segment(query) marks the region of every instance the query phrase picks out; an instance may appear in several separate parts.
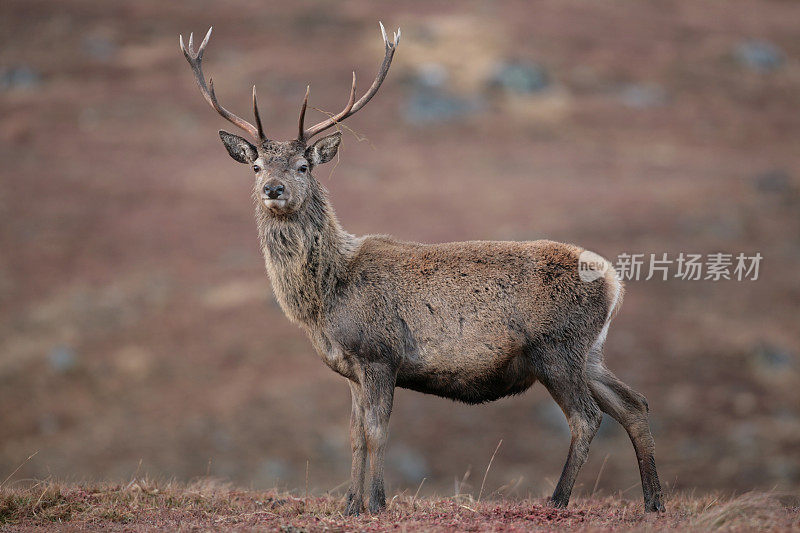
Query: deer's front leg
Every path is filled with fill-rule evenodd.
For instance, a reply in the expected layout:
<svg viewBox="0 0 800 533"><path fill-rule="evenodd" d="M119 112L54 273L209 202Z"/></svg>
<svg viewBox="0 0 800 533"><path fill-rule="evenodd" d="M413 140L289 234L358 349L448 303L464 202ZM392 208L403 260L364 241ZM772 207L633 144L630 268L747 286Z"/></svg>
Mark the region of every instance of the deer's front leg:
<svg viewBox="0 0 800 533"><path fill-rule="evenodd" d="M364 402L364 419L367 449L369 454L371 483L370 489L369 512L377 513L385 509L384 468L385 449L388 436L388 425L392 407L396 375L388 365L379 363L371 363L363 369L362 380L362 387Z"/></svg>
<svg viewBox="0 0 800 533"><path fill-rule="evenodd" d="M364 421L363 396L361 384L349 382L351 391L352 405L350 424L350 436L352 453L351 483L347 494L345 511L345 515L358 515L363 509L364 490L366 467L366 452L367 448Z"/></svg>

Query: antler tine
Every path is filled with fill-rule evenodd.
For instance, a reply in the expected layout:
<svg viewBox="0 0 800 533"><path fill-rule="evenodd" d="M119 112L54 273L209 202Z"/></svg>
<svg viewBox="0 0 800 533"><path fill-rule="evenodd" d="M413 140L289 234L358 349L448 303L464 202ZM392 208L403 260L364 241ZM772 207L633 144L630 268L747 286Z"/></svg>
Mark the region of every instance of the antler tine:
<svg viewBox="0 0 800 533"><path fill-rule="evenodd" d="M259 142L263 143L266 139L264 134L261 120L257 102L256 87L254 84L253 89L253 111L256 123L258 135Z"/></svg>
<svg viewBox="0 0 800 533"><path fill-rule="evenodd" d="M348 115L354 106L355 102L356 84L356 76L354 71L352 81L349 99L347 104L341 112L331 117L325 121L326 123L330 121L330 124L325 129L338 122ZM299 131L298 140L304 141L314 135L314 133L310 134L306 133L312 129L304 130L304 121L309 95L309 86L307 89L303 104L301 108L299 124Z"/></svg>
<svg viewBox="0 0 800 533"><path fill-rule="evenodd" d="M261 128L257 128L247 121L225 109L218 101L214 91L213 81L210 77L207 85L206 83L201 64L203 55L211 35L213 27L211 27L198 48L197 52L194 51L193 40L193 33L190 34L188 48L184 46L184 42L181 34L179 40L181 49L192 69L197 84L204 98L211 107L225 119L247 132L256 139L263 140ZM256 109L256 118L260 125L260 120L257 115Z"/></svg>
<svg viewBox="0 0 800 533"><path fill-rule="evenodd" d="M356 86L355 71L353 74L353 81L350 98L346 107L339 113L307 129L303 130L303 122L302 118L305 112L306 101L301 111L300 132L299 140L304 141L325 130L354 114L367 104L378 91L386 76L390 67L393 56L401 36L400 28L393 36L393 41L389 41L383 24L379 22L380 27L385 46L385 56L381 64L377 75L374 81L366 93L356 102L355 97Z"/></svg>
<svg viewBox="0 0 800 533"><path fill-rule="evenodd" d="M387 37L387 36L384 25L383 26L382 21L379 21L379 25L382 35L384 42L386 43L388 42Z"/></svg>
<svg viewBox="0 0 800 533"><path fill-rule="evenodd" d="M307 109L308 101L310 90L310 85L308 85L307 88L302 106L301 107L299 118L299 129L298 140L303 141L304 139L304 124L305 114Z"/></svg>

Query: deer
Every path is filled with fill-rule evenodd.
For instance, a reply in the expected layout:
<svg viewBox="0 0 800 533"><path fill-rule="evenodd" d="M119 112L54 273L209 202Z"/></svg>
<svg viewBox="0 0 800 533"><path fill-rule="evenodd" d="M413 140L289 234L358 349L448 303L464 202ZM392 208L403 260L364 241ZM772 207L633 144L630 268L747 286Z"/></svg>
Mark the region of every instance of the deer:
<svg viewBox="0 0 800 533"><path fill-rule="evenodd" d="M211 78L206 82L201 63L213 26L195 52L192 33L186 47L181 34L179 43L202 95L213 110L249 135L252 141L221 129L218 135L231 158L250 167L254 178L253 199L260 246L274 295L286 317L304 330L322 361L346 380L351 392L350 437L352 452L351 477L343 508L347 516L385 511L384 461L395 388L399 387L474 405L522 393L540 381L564 413L572 436L566 461L548 505L565 509L604 413L620 423L630 437L638 462L646 512L665 511L654 456L654 441L649 427L647 399L617 378L604 364L603 348L611 322L620 309L625 288L607 259L575 245L543 240L522 242L474 241L433 244L406 242L384 235L353 236L340 225L325 188L312 173L336 156L342 138L340 124L371 101L385 80L401 37L399 28L390 41L380 22L385 54L371 87L357 101L355 71L346 107L313 126L304 126L310 91L308 86L300 108L298 137L284 142L266 137L260 117L255 86L252 91L254 125L226 109L218 101ZM318 135L335 126L337 131L313 140ZM365 509L367 480L369 499Z"/></svg>

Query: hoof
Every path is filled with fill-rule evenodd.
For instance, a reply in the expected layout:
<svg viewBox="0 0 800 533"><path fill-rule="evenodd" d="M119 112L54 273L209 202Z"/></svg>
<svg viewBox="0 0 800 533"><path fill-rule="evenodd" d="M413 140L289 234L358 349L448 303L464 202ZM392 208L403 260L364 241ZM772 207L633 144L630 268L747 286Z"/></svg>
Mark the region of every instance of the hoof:
<svg viewBox="0 0 800 533"><path fill-rule="evenodd" d="M378 502L374 504L370 500L369 509L370 514L379 514L385 510L386 508L385 502Z"/></svg>
<svg viewBox="0 0 800 533"><path fill-rule="evenodd" d="M344 510L344 516L358 516L361 512L363 508L363 501L360 499L355 499L352 495L348 495Z"/></svg>
<svg viewBox="0 0 800 533"><path fill-rule="evenodd" d="M378 514L385 510L386 506L386 500L385 493L382 483L377 486L373 486L370 496L368 509L371 514Z"/></svg>
<svg viewBox="0 0 800 533"><path fill-rule="evenodd" d="M567 508L569 501L568 499L554 498L548 498L548 505L554 508L563 509Z"/></svg>
<svg viewBox="0 0 800 533"><path fill-rule="evenodd" d="M645 511L648 512L658 513L662 513L667 512L664 505L661 501L659 497L649 502L645 502Z"/></svg>
<svg viewBox="0 0 800 533"><path fill-rule="evenodd" d="M360 506L348 503L345 507L344 511L344 515L347 516L359 516L361 512L361 510Z"/></svg>

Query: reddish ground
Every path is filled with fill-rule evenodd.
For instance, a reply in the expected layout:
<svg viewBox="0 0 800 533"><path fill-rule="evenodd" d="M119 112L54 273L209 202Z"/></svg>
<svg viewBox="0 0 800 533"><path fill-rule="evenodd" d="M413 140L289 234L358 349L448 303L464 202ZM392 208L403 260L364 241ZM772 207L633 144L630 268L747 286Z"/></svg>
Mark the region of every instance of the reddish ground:
<svg viewBox="0 0 800 533"><path fill-rule="evenodd" d="M215 133L224 123L202 102L178 48L177 35L216 27L205 60L224 104L246 116L250 86L257 82L268 135L290 137L306 82L312 82L312 105L329 110L343 106L353 67L365 88L382 54L376 20L404 30L395 65L378 97L347 124L369 140L346 135L338 164L318 169L344 226L354 233L382 232L417 241L549 238L577 243L612 258L621 252L760 252L764 258L758 282L630 281L624 305L607 340L608 365L649 399L661 476L668 490L797 490L800 486L800 412L798 306L800 299L800 34L800 3L779 1L593 3L571 0L454 3L430 0L388 4L368 2L119 2L4 0L0 5L0 70L32 68L35 80L0 86L0 479L38 450L15 477L125 481L136 471L185 481L209 474L258 489L304 486L307 466L312 487L325 491L348 480L348 388L315 357L302 332L287 322L272 298L256 243L248 170L229 160ZM540 497L552 490L568 448L567 424L543 388L535 386L527 395L474 408L403 391L396 396L386 478L394 491L413 492L425 477L421 495L474 491L476 478L463 472L482 471L499 440L504 439L486 483L510 498ZM604 422L575 493L618 494L639 502L636 460L622 428ZM452 122L411 123L404 119L418 68L429 62L451 69L449 92L484 102L480 111ZM494 62L519 58L544 65L552 83L545 92L517 97L484 90L484 80ZM735 59L737 45L751 39L769 40L785 53L784 63L772 72L755 72ZM586 506L557 515L574 521ZM488 503L474 520L495 516ZM472 512L457 506L460 520L473 520Z"/></svg>
<svg viewBox="0 0 800 533"><path fill-rule="evenodd" d="M613 531L637 530L658 531L707 531L726 530L788 531L800 529L800 510L798 498L764 493L750 493L737 497L673 495L668 500L668 511L662 514L642 513L641 505L616 497L579 499L564 510L548 507L543 500L501 500L477 501L467 494L452 498L420 498L404 494L392 497L384 514L346 517L341 514L341 499L327 495L319 497L294 495L275 491L258 492L237 490L211 482L199 482L186 486L133 480L123 486L65 486L46 484L22 490L0 492L0 526L5 531L70 531L75 530L120 531L185 530L271 530L295 533L319 531Z"/></svg>

